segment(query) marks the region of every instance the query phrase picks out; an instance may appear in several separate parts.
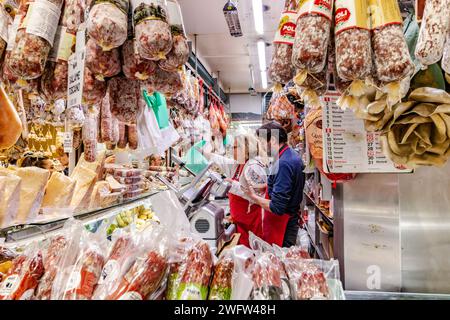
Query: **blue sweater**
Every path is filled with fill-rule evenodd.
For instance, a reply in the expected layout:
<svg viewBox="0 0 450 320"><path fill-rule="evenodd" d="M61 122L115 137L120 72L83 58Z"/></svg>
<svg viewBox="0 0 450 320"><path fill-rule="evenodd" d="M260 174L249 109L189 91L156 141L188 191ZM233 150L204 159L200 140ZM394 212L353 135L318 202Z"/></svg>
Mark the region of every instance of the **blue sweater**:
<svg viewBox="0 0 450 320"><path fill-rule="evenodd" d="M282 155L279 160L275 162L271 168L270 174L268 178L268 193L271 199L270 206L270 212L281 215L286 213L294 217L296 216L299 211L303 196L303 190L305 182L304 169L304 165L299 155L293 150L293 149L288 148Z"/></svg>

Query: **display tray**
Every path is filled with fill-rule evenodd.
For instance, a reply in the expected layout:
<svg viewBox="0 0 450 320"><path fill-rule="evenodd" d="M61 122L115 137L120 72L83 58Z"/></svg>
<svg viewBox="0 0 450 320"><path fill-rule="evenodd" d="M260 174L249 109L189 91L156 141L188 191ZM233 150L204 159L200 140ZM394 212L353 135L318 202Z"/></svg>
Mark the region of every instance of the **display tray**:
<svg viewBox="0 0 450 320"><path fill-rule="evenodd" d="M0 230L0 238L5 238L5 242L15 241L19 241L36 235L43 234L56 230L62 227L67 220L72 217L84 221L95 220L95 218L100 218L114 212L118 209L123 207L146 199L164 190L157 189L147 192L136 197L135 198L123 200L110 206L96 209L77 212L72 216L56 217L35 222L11 226Z"/></svg>
<svg viewBox="0 0 450 320"><path fill-rule="evenodd" d="M414 293L392 292L381 292L359 291L345 291L345 296L346 300L450 300L450 294L428 294Z"/></svg>

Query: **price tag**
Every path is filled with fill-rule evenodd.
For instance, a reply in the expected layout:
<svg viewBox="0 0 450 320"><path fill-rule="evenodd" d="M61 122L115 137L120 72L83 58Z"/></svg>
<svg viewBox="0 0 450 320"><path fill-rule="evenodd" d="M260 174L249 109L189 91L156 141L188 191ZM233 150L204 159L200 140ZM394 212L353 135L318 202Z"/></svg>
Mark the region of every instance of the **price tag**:
<svg viewBox="0 0 450 320"><path fill-rule="evenodd" d="M63 138L64 152L67 153L72 153L73 149L73 132L71 131L67 131L69 132L64 132L64 140Z"/></svg>
<svg viewBox="0 0 450 320"><path fill-rule="evenodd" d="M77 32L76 41L76 49L75 53L70 56L68 63L68 94L67 108L77 107L81 107L82 102L82 98L84 78L85 54L86 53L85 46L85 35L86 31L84 27L81 27L81 31Z"/></svg>

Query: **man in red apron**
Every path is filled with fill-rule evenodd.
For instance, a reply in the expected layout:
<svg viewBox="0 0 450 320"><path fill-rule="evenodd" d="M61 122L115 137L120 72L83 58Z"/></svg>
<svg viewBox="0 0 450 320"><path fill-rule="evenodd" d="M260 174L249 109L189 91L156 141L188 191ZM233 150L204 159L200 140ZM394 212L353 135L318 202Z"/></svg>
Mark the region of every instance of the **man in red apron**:
<svg viewBox="0 0 450 320"><path fill-rule="evenodd" d="M263 231L262 238L270 244L275 244L285 247L289 247L296 244L297 235L299 227L298 222L298 215L302 199L305 180L303 163L299 155L287 145L288 138L285 129L274 121L263 126L257 130L258 136L267 141L267 148L275 159L270 169L268 181L268 187L265 199L260 197L250 188L245 190L250 199L264 209L264 213L262 225Z"/></svg>
<svg viewBox="0 0 450 320"><path fill-rule="evenodd" d="M240 239L239 244L249 247L249 231L252 231L256 235L260 237L262 236L262 208L256 204L252 204L247 200L238 195L231 193L228 192L230 212L233 222L236 226L236 232L240 234ZM239 182L240 177L243 171L244 165L239 165L232 179Z"/></svg>

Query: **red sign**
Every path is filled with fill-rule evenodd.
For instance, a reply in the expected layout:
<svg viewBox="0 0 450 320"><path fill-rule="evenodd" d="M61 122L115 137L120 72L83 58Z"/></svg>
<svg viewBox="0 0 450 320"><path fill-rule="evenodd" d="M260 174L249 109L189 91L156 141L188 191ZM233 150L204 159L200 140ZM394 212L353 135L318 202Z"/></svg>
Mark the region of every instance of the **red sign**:
<svg viewBox="0 0 450 320"><path fill-rule="evenodd" d="M329 10L331 10L332 6L331 4L331 0L315 0L314 4L318 6L323 6L327 8Z"/></svg>
<svg viewBox="0 0 450 320"><path fill-rule="evenodd" d="M346 8L340 8L336 10L335 17L335 21L336 25L349 20L351 15L350 11Z"/></svg>
<svg viewBox="0 0 450 320"><path fill-rule="evenodd" d="M295 36L295 34L296 24L291 22L286 22L282 27L280 31L281 36L286 37L290 37L294 38Z"/></svg>

